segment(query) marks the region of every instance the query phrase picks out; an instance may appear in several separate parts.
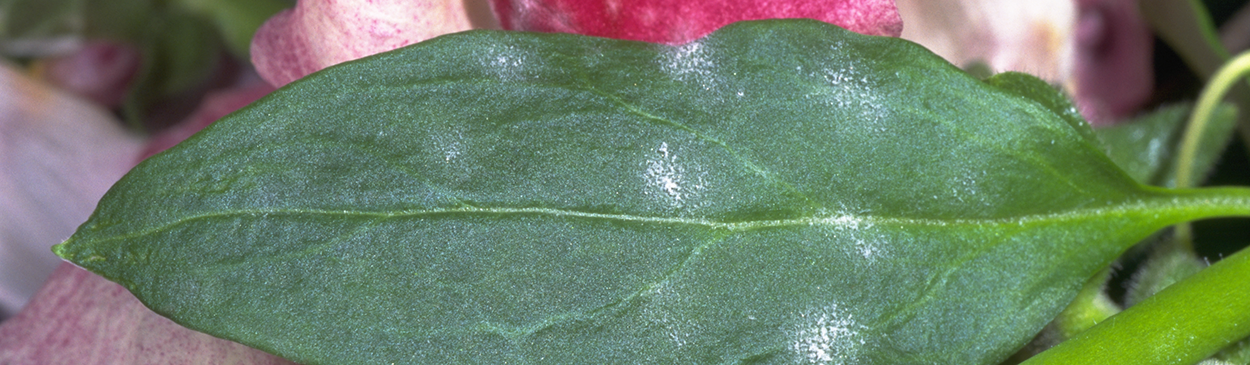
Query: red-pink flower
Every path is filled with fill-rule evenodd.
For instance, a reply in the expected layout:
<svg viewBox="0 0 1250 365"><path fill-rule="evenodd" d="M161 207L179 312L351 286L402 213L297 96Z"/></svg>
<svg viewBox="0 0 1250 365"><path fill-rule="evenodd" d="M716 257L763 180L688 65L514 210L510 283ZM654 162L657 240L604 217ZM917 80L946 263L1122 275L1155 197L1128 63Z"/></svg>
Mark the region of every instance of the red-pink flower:
<svg viewBox="0 0 1250 365"><path fill-rule="evenodd" d="M775 18L810 18L836 24L856 32L875 35L898 36L903 26L893 0L855 0L767 1L741 0L672 2L652 0L626 2L611 0L492 0L495 17L505 29L571 33L672 44L686 43L735 21ZM388 0L303 0L292 10L285 11L271 19L256 33L251 50L254 64L263 78L278 87L330 65L409 45L438 35L471 29L472 13L463 0L424 0L410 1Z"/></svg>
<svg viewBox="0 0 1250 365"><path fill-rule="evenodd" d="M1077 81L1074 94L1082 113L1092 123L1097 125L1132 116L1149 99L1154 83L1151 56L1153 49L1153 37L1148 26L1140 14L1138 0L1077 0L1078 12L1075 30L1075 77Z"/></svg>
<svg viewBox="0 0 1250 365"><path fill-rule="evenodd" d="M573 33L605 37L671 44L684 44L736 21L781 18L810 18L838 25L855 32L873 35L898 36L902 30L902 21L892 0L811 0L807 1L781 0L760 1L754 0L686 1L651 0L492 0L493 6L503 28L513 30Z"/></svg>
<svg viewBox="0 0 1250 365"><path fill-rule="evenodd" d="M137 47L123 42L95 41L86 44L78 50L70 54L48 60L44 72L48 81L86 99L93 101L100 105L112 108L120 106L130 85L139 72L143 56Z"/></svg>
<svg viewBox="0 0 1250 365"><path fill-rule="evenodd" d="M284 11L270 19L256 32L251 48L252 61L263 78L274 86L280 86L328 66L409 45L438 35L470 29L469 17L462 0L301 0L294 9Z"/></svg>

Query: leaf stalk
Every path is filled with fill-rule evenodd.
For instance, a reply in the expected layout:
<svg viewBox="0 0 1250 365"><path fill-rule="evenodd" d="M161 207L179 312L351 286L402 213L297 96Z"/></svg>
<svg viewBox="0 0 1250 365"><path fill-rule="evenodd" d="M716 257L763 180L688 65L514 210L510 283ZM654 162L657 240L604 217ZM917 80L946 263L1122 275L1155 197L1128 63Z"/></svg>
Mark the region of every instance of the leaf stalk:
<svg viewBox="0 0 1250 365"><path fill-rule="evenodd" d="M1194 364L1212 355L1232 343L1250 335L1250 292L1244 289L1250 285L1250 252L1244 250L1228 257L1187 279L1172 285L1144 301L1125 310L1075 337L1025 361L1022 365L1103 364L1117 365Z"/></svg>

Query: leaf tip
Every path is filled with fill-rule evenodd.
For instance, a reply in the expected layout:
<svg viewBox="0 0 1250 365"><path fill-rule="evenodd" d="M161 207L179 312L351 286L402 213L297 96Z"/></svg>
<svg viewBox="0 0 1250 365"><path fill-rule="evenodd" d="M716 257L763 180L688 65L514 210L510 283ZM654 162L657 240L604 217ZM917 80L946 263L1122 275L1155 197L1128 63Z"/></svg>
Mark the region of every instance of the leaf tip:
<svg viewBox="0 0 1250 365"><path fill-rule="evenodd" d="M65 260L71 260L72 253L67 245L72 241L72 238L59 244L53 245L51 248L52 252L59 257Z"/></svg>

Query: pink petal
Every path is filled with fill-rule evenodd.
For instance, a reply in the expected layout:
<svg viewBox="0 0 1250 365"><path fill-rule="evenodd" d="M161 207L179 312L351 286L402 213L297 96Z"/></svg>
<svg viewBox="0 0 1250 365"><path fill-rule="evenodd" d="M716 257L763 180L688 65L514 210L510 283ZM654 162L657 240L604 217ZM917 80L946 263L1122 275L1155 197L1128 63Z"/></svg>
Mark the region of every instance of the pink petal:
<svg viewBox="0 0 1250 365"><path fill-rule="evenodd" d="M904 39L915 41L958 66L965 67L974 62L982 62L996 72L1013 71L1026 72L1055 83L1063 82L1071 77L1073 41L1073 27L1076 15L1076 7L1072 0L1042 0L1020 1L985 0L898 0L899 9L907 26L902 35Z"/></svg>
<svg viewBox="0 0 1250 365"><path fill-rule="evenodd" d="M1075 75L1076 81L1074 93L1082 113L1093 125L1103 125L1131 116L1148 101L1154 86L1152 57L1153 49L1153 35L1141 15L1136 0L1077 0L1079 12L1076 29Z"/></svg>
<svg viewBox="0 0 1250 365"><path fill-rule="evenodd" d="M14 313L36 292L60 261L49 248L67 238L93 211L97 201L113 183L132 167L134 158L141 146L140 139L126 133L112 114L98 106L31 79L8 67L0 66L0 218L0 315Z"/></svg>
<svg viewBox="0 0 1250 365"><path fill-rule="evenodd" d="M440 35L470 29L469 16L464 6L464 0L301 0L294 9L286 10L269 19L256 33L251 48L252 61L262 77L275 86L279 86L331 65L398 48Z"/></svg>
<svg viewBox="0 0 1250 365"><path fill-rule="evenodd" d="M548 32L560 32L670 44L683 44L703 36L730 23L738 21L777 18L810 18L835 24L856 32L873 35L898 36L902 29L902 22L893 0L854 0L768 1L752 0L692 1L644 0L627 1L614 0L491 0L503 29Z"/></svg>
<svg viewBox="0 0 1250 365"><path fill-rule="evenodd" d="M1143 106L1153 89L1152 38L1150 31L1138 12L1137 0L1047 0L1025 1L975 0L898 0L900 11L908 26L902 37L917 42L959 66L966 66L972 62L983 62L996 72L1015 71L1030 73L1063 87L1074 98L1078 108L1091 124L1099 126L1130 116Z"/></svg>
<svg viewBox="0 0 1250 365"><path fill-rule="evenodd" d="M13 365L70 364L90 365L121 364L137 365L192 364L220 364L285 365L293 363L246 346L187 329L147 309L124 288L101 277L65 263L57 269L47 284L21 313L0 325L0 364Z"/></svg>

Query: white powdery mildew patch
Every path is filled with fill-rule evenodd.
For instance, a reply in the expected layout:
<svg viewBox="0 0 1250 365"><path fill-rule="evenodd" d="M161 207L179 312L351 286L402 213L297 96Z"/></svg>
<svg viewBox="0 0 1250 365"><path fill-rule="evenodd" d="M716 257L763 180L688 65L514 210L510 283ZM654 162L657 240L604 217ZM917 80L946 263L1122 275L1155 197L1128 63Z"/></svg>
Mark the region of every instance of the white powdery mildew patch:
<svg viewBox="0 0 1250 365"><path fill-rule="evenodd" d="M714 74L715 63L713 59L712 51L708 50L702 43L696 41L681 46L675 47L661 54L660 65L664 71L676 80L687 82L698 82L705 90L709 90L717 85L717 80Z"/></svg>
<svg viewBox="0 0 1250 365"><path fill-rule="evenodd" d="M448 146L444 154L444 158L445 162L450 162L454 159L460 155L460 146L459 141Z"/></svg>
<svg viewBox="0 0 1250 365"><path fill-rule="evenodd" d="M817 85L817 90L806 97L824 99L824 103L831 107L842 110L858 110L858 118L862 118L861 125L879 121L888 117L888 109L882 107L882 100L886 99L877 91L880 87L880 80L867 68L850 59L844 63L840 62L836 63L839 67L813 71L807 74L812 78L823 78L825 83ZM837 45L832 47L836 52L841 46ZM878 132L887 132L879 127ZM796 69L801 72L802 68Z"/></svg>
<svg viewBox="0 0 1250 365"><path fill-rule="evenodd" d="M453 162L462 155L464 149L462 141L464 140L462 132L458 130L449 130L441 133L435 133L431 135L431 141L434 149L442 152L443 162L449 163Z"/></svg>
<svg viewBox="0 0 1250 365"><path fill-rule="evenodd" d="M886 253L883 248L870 242L861 239L856 241L855 251L870 263L876 262L877 258L882 256Z"/></svg>
<svg viewBox="0 0 1250 365"><path fill-rule="evenodd" d="M821 75L828 83L834 93L830 104L839 108L857 107L863 109L866 114L880 109L880 96L875 92L876 84L875 80L856 70L856 63L852 62L840 69L824 69Z"/></svg>
<svg viewBox="0 0 1250 365"><path fill-rule="evenodd" d="M688 321L678 312L672 311L671 307L679 306L684 302L667 281L649 290L645 295L651 299L652 303L643 313L649 321L663 328L663 332L676 347L681 347L687 344L690 337L694 335L698 329L697 325Z"/></svg>
<svg viewBox="0 0 1250 365"><path fill-rule="evenodd" d="M794 334L795 338L791 348L799 357L799 362L828 365L837 364L857 364L859 350L866 342L860 334L864 327L856 322L853 315L843 310L835 303L800 315L800 321Z"/></svg>
<svg viewBox="0 0 1250 365"><path fill-rule="evenodd" d="M529 75L541 61L540 58L532 56L529 52L520 48L512 46L500 46L490 48L481 62L483 66L493 71L497 77L503 80L516 80L533 77L533 75Z"/></svg>
<svg viewBox="0 0 1250 365"><path fill-rule="evenodd" d="M821 212L820 216L828 216L814 221L813 224L821 225L841 229L857 230L861 228L861 224L866 228L871 227L871 223L866 222L860 217L852 215L840 213L836 214L830 214Z"/></svg>
<svg viewBox="0 0 1250 365"><path fill-rule="evenodd" d="M955 199L961 204L967 206L990 206L994 205L992 196L987 196L982 190L981 182L988 180L988 170L974 170L968 169L953 175L946 180L946 185L950 190L949 196Z"/></svg>
<svg viewBox="0 0 1250 365"><path fill-rule="evenodd" d="M840 239L853 240L852 254L861 256L871 264L888 253L884 246L879 244L879 240L871 238L870 230L873 226L871 222L864 220L862 217L840 213L831 215L825 218L815 220L811 224L831 228L829 235L838 237Z"/></svg>
<svg viewBox="0 0 1250 365"><path fill-rule="evenodd" d="M647 160L643 176L650 190L649 195L658 195L664 197L676 208L689 206L705 187L704 173L696 173L693 181L689 180L686 166L678 163L678 158L675 152L670 150L669 146L665 141L656 150L656 157Z"/></svg>

